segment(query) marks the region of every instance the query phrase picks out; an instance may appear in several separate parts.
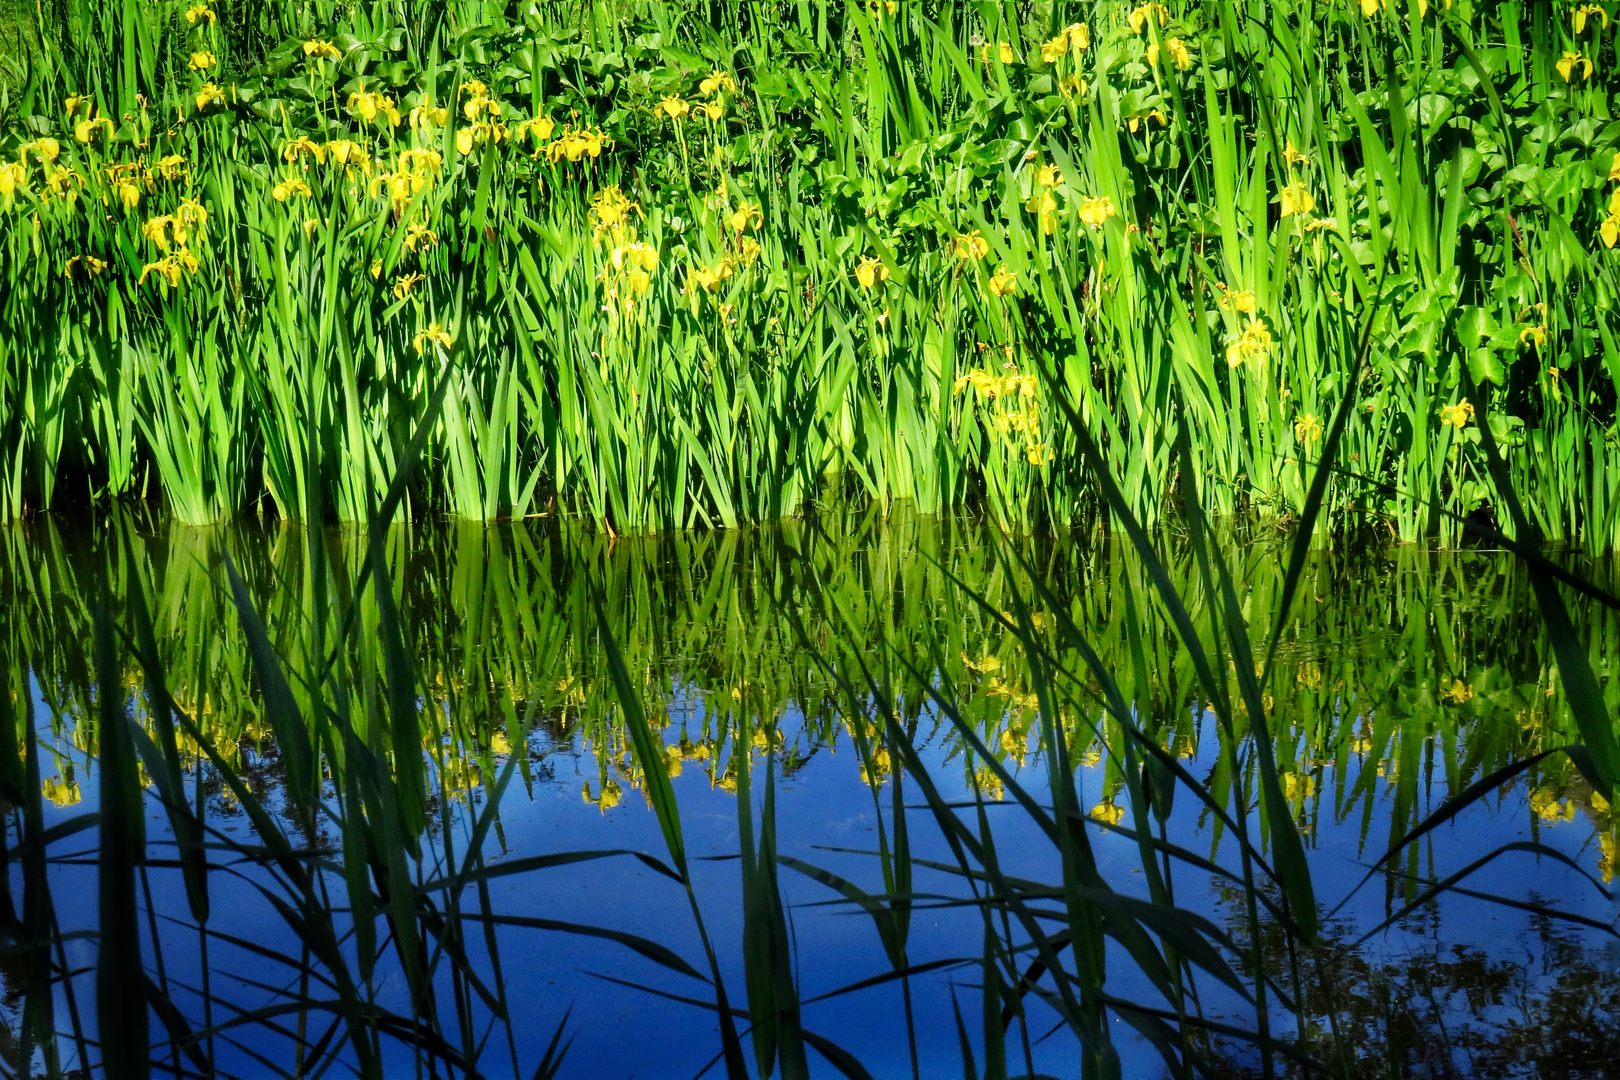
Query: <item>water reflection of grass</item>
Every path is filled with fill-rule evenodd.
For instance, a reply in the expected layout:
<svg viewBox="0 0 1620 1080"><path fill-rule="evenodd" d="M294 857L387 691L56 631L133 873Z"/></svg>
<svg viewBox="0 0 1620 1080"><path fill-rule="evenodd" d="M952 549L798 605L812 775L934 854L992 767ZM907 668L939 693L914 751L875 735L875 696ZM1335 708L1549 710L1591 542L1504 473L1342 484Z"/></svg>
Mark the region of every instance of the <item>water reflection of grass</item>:
<svg viewBox="0 0 1620 1080"><path fill-rule="evenodd" d="M613 543L548 527L395 529L388 552L426 699L422 744L452 792L492 779L515 745L520 779L543 751L521 732L520 708L533 699L546 748L578 739L600 765L583 796L609 810L641 781L615 708L586 585L602 581L608 624L665 739L668 770L704 773L715 787L735 789L737 726L749 715L755 759L771 748L787 769L819 748L847 753L860 734L876 740L871 754L848 753L851 768L876 781L895 768L879 729L841 708L837 688L799 644L782 608L809 612L816 641L847 633L876 664L886 642L912 656L939 655L938 674L997 761L1019 768L1039 745L1037 696L1018 637L997 622L1032 575L996 564L982 525L854 514L817 523L719 536L681 536ZM1282 791L1307 834L1315 817L1384 819L1368 810L1388 790L1388 840L1419 821L1418 789L1438 777L1453 792L1511 761L1575 739L1522 572L1502 556L1398 547L1352 559L1321 552L1310 567L1312 597L1291 622L1264 705L1273 717ZM28 655L52 714L56 760L45 767L45 797L60 806L74 803L96 738L89 641L91 545L128 534L136 562L117 571L147 582L171 692L228 760L263 791L276 782L276 751L251 690L248 649L216 579L223 552L239 564L284 656L308 649L310 586L297 531L153 529L116 517L84 535L49 518L8 533L3 615L14 655ZM1153 716L1163 747L1189 759L1212 739L1186 660L1161 616L1151 613L1141 639L1147 678L1138 686L1119 610L1125 590L1147 588L1139 562L1121 547L1061 541L1020 541L1032 570L1121 679L1121 692ZM1557 760L1535 773L1530 807L1546 827L1584 813L1596 828L1604 879L1614 872L1616 817L1574 770ZM1251 623L1270 624L1282 579L1275 541L1248 547L1236 570ZM1118 760L1121 734L1102 709L1058 709L1076 761ZM358 533L336 531L324 537L339 577L353 578L364 555ZM1174 582L1204 618L1191 552L1171 543ZM1122 777L1109 772L1093 816L1117 824ZM1613 639L1612 615L1594 605L1581 629L1589 641ZM972 749L956 757L997 798L998 780ZM896 672L898 700L924 701L916 680ZM1031 611L1031 629L1052 639L1056 615ZM951 578L984 595L990 612L966 601ZM1611 654L1593 656L1606 674ZM180 736L189 760L199 751Z"/></svg>
<svg viewBox="0 0 1620 1080"><path fill-rule="evenodd" d="M1347 1076L1377 1061L1418 1061L1411 1048L1450 1014L1412 1006L1410 966L1392 968L1344 946L1339 924L1328 923L1313 962L1337 966L1330 994L1299 982L1302 955L1285 893L1244 888L1242 862L1267 858L1265 842L1217 824L1209 859L1226 862L1232 924L1224 932L1184 911L1193 938L1109 899L1109 887L1077 858L1073 886L1013 882L998 872L987 819L955 825L935 789L901 791L926 744L942 757L945 782L987 800L1026 798L1026 783L1058 800L1070 765L1097 796L1068 817L1140 844L1151 903L1172 905L1175 859L1195 858L1163 826L1170 812L1152 785L1176 762L1219 806L1238 789L1256 790L1256 764L1214 711L1164 611L1142 604L1153 582L1137 555L1116 545L1005 539L965 522L840 517L748 534L633 541L562 535L556 529L391 530L368 559L364 536L351 532L149 530L130 518L109 518L84 537L46 521L8 536L4 608L8 653L27 659L48 707L34 794L66 809L97 784L105 806L109 766L98 760L110 698L97 692L94 549L122 554L112 570L111 595L148 596L163 692L197 728L165 721L130 643L108 684L139 706L146 747L128 779L160 792L194 785L194 804L222 851L246 838L220 830L244 817L266 846L250 857L280 878L307 952L271 958L340 995L323 1007L302 975L283 1007L310 1023L367 1024L360 988L396 970L413 995L394 1002L356 1060L385 1061L386 1043L408 1036L466 1065L438 1011L445 996L510 1017L490 980L499 978L501 933L545 929L607 935L691 978L697 970L650 941L491 908L491 876L535 871L571 855L488 865L454 821L499 827L491 814L511 781L542 781L548 755L578 744L596 763L580 794L606 813L630 796L660 810L680 851L669 779L689 771L738 796L752 855L747 1023L773 1023L761 1071L803 1030L779 939L774 822L749 820L760 781L829 752L869 784L881 823L882 888L876 894L797 858L783 864L867 910L899 980L925 976L907 952L911 908L940 898L913 894L910 832L929 824L905 803L935 802L935 825L971 859L953 872L996 895L976 976L1002 1002L1008 1042L974 1036L979 1056L1019 1055L1029 1010L1052 1009L1095 1039L1084 1000L1136 1021L1174 1061L1216 1056L1226 1068L1343 1048L1331 1032L1381 1025L1378 1050L1340 1058ZM1360 820L1360 852L1369 861L1435 809L1432 792L1461 790L1494 770L1574 739L1539 622L1528 614L1522 573L1504 558L1398 548L1350 560L1319 552L1265 692L1251 699L1266 711L1284 809L1308 845L1322 827ZM1143 1012L1082 981L1046 988L1031 973L1076 950L1087 902L1103 936L1123 948L1176 1010ZM1615 821L1610 806L1558 758L1532 774L1526 812L1534 829L1573 827L1583 812L1596 839L1596 869L1613 876ZM1223 1021L1197 1020L1197 985L1211 977L1239 985L1257 925L1272 997L1297 1002L1296 1021L1238 1036ZM1274 547L1237 536L1235 596L1251 626L1275 623L1282 559ZM223 558L238 567L288 676L274 693L254 674L250 629L217 584ZM1166 537L1170 583L1199 623L1214 617L1193 546ZM1564 1044L1531 1045L1530 1028L1460 1036L1482 1062L1515 1046L1554 1060ZM1429 884L1415 844L1390 865L1385 903L1413 902ZM365 933L327 888L364 889L387 932ZM364 574L386 568L393 603L343 606ZM332 877L302 867L300 835L343 852ZM1080 887L1066 930L1030 908ZM219 1021L173 1033L174 1053L227 1035ZM408 728L399 728L401 656L421 699ZM1562 1017L1575 992L1555 985L1532 1002ZM487 930L478 961L473 930L453 930L444 913L479 900L459 917ZM1603 609L1585 611L1582 632L1595 642L1612 634ZM289 709L317 734L284 746ZM231 927L210 928L195 946L234 947ZM426 770L415 781L383 780L418 754ZM1431 981L1464 977L1472 965L1436 966ZM1574 956L1564 938L1548 938L1547 955ZM1224 693L1244 701L1234 661Z"/></svg>

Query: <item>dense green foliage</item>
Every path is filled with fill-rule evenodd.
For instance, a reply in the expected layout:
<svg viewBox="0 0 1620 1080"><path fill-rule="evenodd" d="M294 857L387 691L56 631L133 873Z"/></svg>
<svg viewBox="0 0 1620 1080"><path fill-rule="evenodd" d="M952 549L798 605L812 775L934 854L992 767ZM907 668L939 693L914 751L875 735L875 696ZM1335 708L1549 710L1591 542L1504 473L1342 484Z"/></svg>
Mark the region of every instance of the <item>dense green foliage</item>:
<svg viewBox="0 0 1620 1080"><path fill-rule="evenodd" d="M481 520L557 507L622 531L775 518L802 512L829 484L924 510L979 503L1002 523L1071 522L1098 505L1096 487L1048 396L1061 383L1102 445L1118 454L1126 500L1149 521L1182 494L1171 443L1184 424L1211 510L1296 514L1328 414L1349 388L1355 320L1376 311L1356 414L1327 504L1335 521L1385 520L1399 537L1458 536L1457 516L1500 509L1481 464L1476 411L1487 404L1519 489L1547 535L1607 550L1620 534L1611 446L1615 420L1611 167L1620 135L1608 115L1617 29L1602 5L1424 0L1157 5L940 3L286 5L59 1L45 6L0 108L5 285L0 326L0 516L161 492L182 521L217 521L258 505L363 520L443 371L452 389L407 506ZM306 477L312 444L327 464Z"/></svg>

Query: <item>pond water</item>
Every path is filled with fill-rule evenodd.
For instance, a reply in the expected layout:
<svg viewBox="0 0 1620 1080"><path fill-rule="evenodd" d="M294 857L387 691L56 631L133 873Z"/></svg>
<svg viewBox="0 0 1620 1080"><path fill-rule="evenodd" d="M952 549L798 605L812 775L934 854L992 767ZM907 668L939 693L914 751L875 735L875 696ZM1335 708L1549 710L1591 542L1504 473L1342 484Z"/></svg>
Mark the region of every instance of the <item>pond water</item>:
<svg viewBox="0 0 1620 1080"><path fill-rule="evenodd" d="M897 776L901 753L866 703L885 696L942 799L979 835L981 810L1008 878L1062 882L1055 846L1006 781L1043 806L1052 802L1036 666L1008 623L1021 623L1072 676L1047 706L1066 742L1098 876L1120 895L1151 897L1121 764L1126 742L1064 621L1083 635L1142 727L1199 783L1230 804L1229 746L1135 552L1097 535L1011 539L979 523L867 511L745 531L612 540L547 520L491 527L409 526L390 531L385 553L417 696L426 781L417 881L454 872L482 820L481 866L496 868L555 853L627 851L671 861L613 674L605 626L662 749L691 864L692 893L734 1004L747 1000L745 862L772 799L788 955L805 1028L843 1047L877 1078L959 1074L964 1037L983 1067L984 909L937 899L972 895L947 836L912 775ZM1509 555L1358 543L1313 553L1263 695L1282 791L1303 838L1330 965L1302 985L1322 1025L1353 1033L1348 1071L1366 1075L1602 1075L1620 1052L1620 962L1610 898L1620 819L1561 754L1543 759L1364 877L1390 844L1471 784L1513 762L1578 740L1525 574ZM33 711L45 827L56 826L47 878L70 982L51 993L64 1068L94 1041L93 984L98 917L96 830L70 831L100 800L93 613L104 588L116 621L129 627L131 585L143 587L170 693L220 756L210 763L183 731L184 787L214 837L207 943L196 928L163 805L150 794L139 924L146 970L206 1043L223 1074L281 1077L335 1049L331 1012L276 1010L293 995L332 999L288 920L270 900L279 872L243 854L261 839L242 792L324 859L339 925L347 925L341 859L348 836L327 819L301 831L287 779L294 768L271 731L224 566L236 568L308 714L311 650L356 673L329 700L366 743L379 740L387 616L363 602L350 636L334 615L366 563L363 532L327 530L315 560L306 533L262 524L194 531L123 512L85 522L48 518L0 533L0 647ZM688 1077L722 1065L716 1014L664 995L712 1000L710 987L589 926L660 944L706 975L705 949L686 890L644 859L621 854L486 877L463 894L468 957L482 990L439 979L436 1030L489 1076L529 1076L566 1017L564 1076ZM1234 838L1191 793L1159 807L1162 839L1211 866L1176 861L1174 903L1209 920L1247 954L1247 910ZM832 994L895 969L874 917L805 870L815 866L881 898L901 816L914 872L905 958L918 974ZM1217 545L1257 642L1276 624L1289 537L1233 531ZM1076 1075L1080 1052L1050 1005L1034 992L1006 1034L1010 1072ZM1620 619L1588 601L1571 607L1612 711ZM1169 577L1201 631L1210 627L1208 597L1186 536L1158 537ZM1108 1018L1126 1076L1165 1076L1160 1053L1116 1014ZM1107 993L1149 1001L1152 985L1115 939L1108 944ZM1361 944L1356 941L1439 881L1511 842L1524 842ZM1256 1009L1210 978L1200 998L1209 1020L1252 1030ZM410 1013L406 976L380 962L367 990L383 1008ZM131 716L153 723L129 640L117 690ZM5 968L5 1018L14 1037L34 986L16 964ZM318 782L327 804L346 798L345 757L333 738ZM1259 1074L1261 1057L1235 1037L1212 1042L1231 1075ZM1300 962L1281 933L1259 951L1285 984ZM410 1048L382 1039L390 1075L410 1075ZM154 1021L153 1059L175 1056L167 1030ZM346 964L360 964L363 945L350 935L336 942ZM11 894L23 901L23 859L11 859ZM1272 1020L1291 1038L1291 1014L1272 1004ZM1261 813L1245 818L1264 847Z"/></svg>

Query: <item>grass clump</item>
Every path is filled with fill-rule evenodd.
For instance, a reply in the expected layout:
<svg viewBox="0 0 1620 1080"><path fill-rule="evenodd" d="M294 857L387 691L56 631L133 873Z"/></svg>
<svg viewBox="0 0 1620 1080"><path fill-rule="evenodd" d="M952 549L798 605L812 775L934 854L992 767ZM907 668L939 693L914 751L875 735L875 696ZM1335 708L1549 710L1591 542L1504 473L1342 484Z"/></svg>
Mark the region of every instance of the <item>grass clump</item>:
<svg viewBox="0 0 1620 1080"><path fill-rule="evenodd" d="M1036 370L1050 360L1093 441L1121 456L1123 504L1151 524L1196 481L1211 512L1297 518L1334 401L1352 389L1360 400L1323 503L1330 526L1376 521L1402 539L1457 539L1469 514L1516 531L1479 444L1485 414L1529 512L1550 539L1608 551L1619 529L1607 478L1615 399L1605 312L1613 287L1611 62L1600 8L1542 17L1521 3L1035 4L1016 20L1004 6L877 4L352 7L61 1L46 8L0 107L6 288L0 373L0 515L160 493L182 521L220 521L257 506L303 517L313 482L324 513L356 522L378 501L443 365L451 387L400 511L487 520L557 509L618 533L789 518L832 488L934 511L974 504L1012 528L1116 514ZM1380 312L1352 387L1343 316ZM301 475L308 439L323 446L320 476Z"/></svg>

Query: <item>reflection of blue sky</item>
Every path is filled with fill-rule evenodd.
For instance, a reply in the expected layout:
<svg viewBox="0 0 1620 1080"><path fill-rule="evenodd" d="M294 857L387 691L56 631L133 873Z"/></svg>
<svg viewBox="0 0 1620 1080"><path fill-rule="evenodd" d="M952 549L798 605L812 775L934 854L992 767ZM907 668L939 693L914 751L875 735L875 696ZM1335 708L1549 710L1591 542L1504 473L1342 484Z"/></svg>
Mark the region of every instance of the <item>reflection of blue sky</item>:
<svg viewBox="0 0 1620 1080"><path fill-rule="evenodd" d="M703 998L706 989L609 942L560 933L506 927L497 931L517 1053L526 1076L567 1009L575 1041L564 1076L693 1076L719 1049L713 1017L693 1008L597 979L598 974ZM702 969L702 951L682 889L635 859L618 857L490 882L490 904L501 913L609 926L660 941ZM572 850L628 848L665 856L660 829L638 792L626 785L622 804L606 812L581 801L580 786L600 777L595 757L575 745L546 748L543 770L531 786L514 777L486 849L490 860ZM854 748L845 739L833 753L824 747L778 788L779 849L878 891L881 877L875 858L830 849L876 849L872 794L859 780ZM733 999L743 999L738 863L702 859L735 854L739 845L735 800L690 766L674 783L701 902ZM784 867L780 883L789 905L801 997L808 999L888 969L869 918L834 905L832 892ZM1417 845L1416 873L1442 877L1507 841L1537 839L1595 868L1597 843L1587 818L1538 826L1521 783L1436 830ZM1531 914L1459 895L1371 942L1370 955L1391 959L1444 954L1459 943L1536 970L1539 948ZM1330 907L1358 883L1388 835L1391 789L1380 783L1369 814L1355 801L1341 822L1332 813L1336 779L1328 766L1317 783L1323 801L1312 819L1310 858L1317 898ZM878 1077L909 1075L900 989L894 983L806 1006L804 1024L853 1052ZM961 1067L950 998L953 984L977 1041L978 970L971 966L915 979L913 990L923 1075L955 1075ZM1475 888L1549 902L1596 919L1613 919L1617 910L1576 873L1550 859L1515 852L1470 882ZM222 873L212 876L212 929L297 956L297 941L248 881ZM975 912L920 910L913 915L909 954L914 964L954 956L977 960L981 930ZM1059 872L1050 845L1010 802L989 812L1006 873L1053 881ZM271 995L229 979L232 974L290 987L293 974L218 939L211 945L215 988L248 1009L267 1004ZM63 865L53 872L54 898L64 930L93 926L97 905L94 866ZM164 974L181 1002L202 979L196 932L162 921ZM1146 896L1137 847L1125 837L1091 830L1100 872L1118 890ZM1196 801L1180 791L1167 829L1170 840L1235 868L1231 842L1216 847ZM1178 869L1174 880L1179 903L1224 924L1236 913L1203 872ZM1398 904L1380 876L1365 885L1343 915L1351 927L1370 928ZM962 761L938 735L923 753L949 798L969 798ZM56 745L76 758L82 805L47 811L47 826L97 807L96 780L64 729ZM187 906L178 873L155 868L148 876L157 913L184 920ZM952 859L924 808L910 816L915 856L950 863ZM1074 1072L1073 1043L1061 1034L1036 1047L1036 1070L1062 1076ZM1116 1023L1127 1075L1157 1074L1157 1054ZM1109 992L1151 1001L1121 954L1111 957ZM682 721L701 722L701 698L683 693L664 737L678 739ZM483 1065L491 1076L511 1073L503 1031L490 1036ZM1437 808L1449 791L1439 770L1420 783L1420 815ZM1246 1026L1251 1019L1239 1002L1208 992L1209 1013ZM925 869L918 871L917 891L963 893L959 880ZM1081 799L1089 807L1102 792L1102 768L1081 769ZM94 945L80 938L66 945L72 966L93 970ZM1044 800L1043 777L1033 756L1018 779ZM154 846L167 834L163 814L152 802L147 826ZM1199 777L1214 765L1211 739L1187 766ZM56 851L94 852L94 831L68 839ZM1045 1034L1053 1015L1035 1005L1030 1038ZM468 817L458 810L452 830L457 853L463 852ZM383 1005L404 1009L402 986L385 984ZM234 839L247 839L243 818L218 820ZM1470 1020L1461 1002L1449 1002L1453 1025ZM89 975L78 980L82 1007L93 999ZM1513 1020L1510 1003L1495 1005L1491 1020ZM791 743L800 724L791 714L781 724ZM1017 1039L1008 1042L1013 1072L1021 1071ZM248 1028L233 1034L250 1045L265 1043ZM481 927L468 923L468 939L482 942ZM476 911L477 891L469 889L462 902ZM35 689L42 730L49 713ZM247 1058L236 1056L238 1071L254 1075Z"/></svg>

